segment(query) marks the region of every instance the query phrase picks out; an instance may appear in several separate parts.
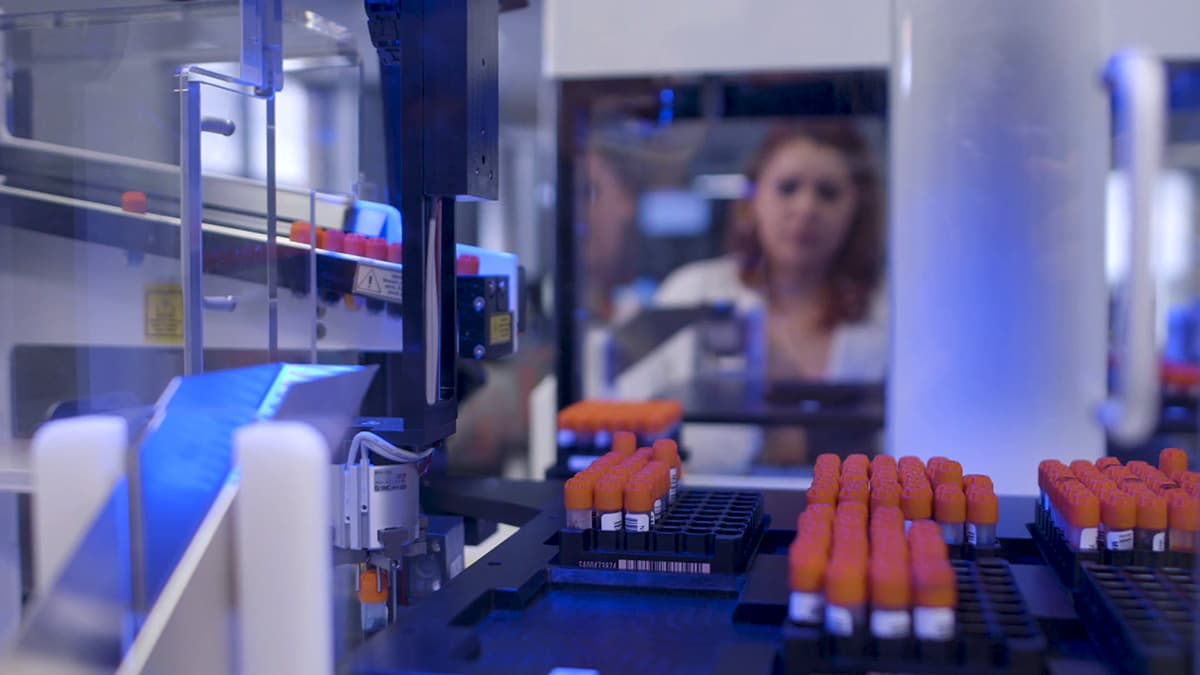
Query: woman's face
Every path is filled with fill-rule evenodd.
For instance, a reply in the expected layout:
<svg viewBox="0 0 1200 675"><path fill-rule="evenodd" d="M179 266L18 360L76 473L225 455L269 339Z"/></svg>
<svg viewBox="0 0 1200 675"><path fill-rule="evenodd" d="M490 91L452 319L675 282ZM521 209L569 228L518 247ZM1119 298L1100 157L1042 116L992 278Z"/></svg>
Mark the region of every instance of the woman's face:
<svg viewBox="0 0 1200 675"><path fill-rule="evenodd" d="M856 211L858 198L848 162L840 150L805 139L796 139L779 148L762 168L752 202L757 231L769 269L791 268L799 272L824 274L848 234Z"/></svg>
<svg viewBox="0 0 1200 675"><path fill-rule="evenodd" d="M626 239L627 230L634 219L637 207L636 197L620 179L609 161L593 152L586 156L587 190L585 239L582 254L587 274L608 278L619 265Z"/></svg>

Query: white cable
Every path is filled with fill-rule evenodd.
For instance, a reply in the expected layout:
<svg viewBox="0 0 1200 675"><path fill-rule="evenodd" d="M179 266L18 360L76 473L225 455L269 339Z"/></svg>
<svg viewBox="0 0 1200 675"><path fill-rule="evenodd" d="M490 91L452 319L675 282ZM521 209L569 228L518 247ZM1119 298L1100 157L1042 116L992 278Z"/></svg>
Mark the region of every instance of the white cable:
<svg viewBox="0 0 1200 675"><path fill-rule="evenodd" d="M380 455L392 461L400 463L413 463L418 462L430 456L434 451L436 447L431 447L420 453L416 453L402 449L390 443L375 433L364 431L356 434L351 441L347 454L346 463L348 464L361 462L364 448Z"/></svg>

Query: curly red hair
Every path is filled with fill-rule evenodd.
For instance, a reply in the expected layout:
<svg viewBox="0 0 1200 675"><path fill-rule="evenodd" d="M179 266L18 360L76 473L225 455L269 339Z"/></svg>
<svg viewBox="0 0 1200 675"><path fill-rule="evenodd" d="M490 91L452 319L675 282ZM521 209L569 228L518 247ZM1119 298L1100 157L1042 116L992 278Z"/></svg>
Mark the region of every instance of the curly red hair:
<svg viewBox="0 0 1200 675"><path fill-rule="evenodd" d="M857 195L856 211L846 237L830 265L825 281L822 320L827 329L840 324L861 321L867 314L872 298L883 277L883 223L884 213L881 183L874 159L866 141L853 123L843 120L821 120L776 127L770 131L751 158L746 174L752 184L756 185L765 166L785 147L798 140L805 140L837 150L844 156L850 168ZM735 204L728 248L739 257L742 282L751 287L763 289L766 279L766 261L755 223L750 197Z"/></svg>

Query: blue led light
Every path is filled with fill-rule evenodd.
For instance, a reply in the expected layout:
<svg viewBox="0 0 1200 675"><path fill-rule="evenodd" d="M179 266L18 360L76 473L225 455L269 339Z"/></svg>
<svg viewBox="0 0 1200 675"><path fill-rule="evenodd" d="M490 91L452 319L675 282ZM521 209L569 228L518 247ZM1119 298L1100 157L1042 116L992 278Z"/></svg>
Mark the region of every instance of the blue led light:
<svg viewBox="0 0 1200 675"><path fill-rule="evenodd" d="M661 106L658 118L658 124L664 126L670 124L674 118L674 112L675 92L669 88L660 90L659 98Z"/></svg>

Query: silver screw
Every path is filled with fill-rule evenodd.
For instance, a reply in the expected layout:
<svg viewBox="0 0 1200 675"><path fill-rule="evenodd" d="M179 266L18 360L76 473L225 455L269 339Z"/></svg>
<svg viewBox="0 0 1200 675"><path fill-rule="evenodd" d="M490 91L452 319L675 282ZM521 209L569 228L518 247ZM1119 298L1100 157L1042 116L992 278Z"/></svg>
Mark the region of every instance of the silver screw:
<svg viewBox="0 0 1200 675"><path fill-rule="evenodd" d="M475 345L473 352L474 357L478 360L480 360L485 356L486 351L483 345Z"/></svg>
<svg viewBox="0 0 1200 675"><path fill-rule="evenodd" d="M485 304L485 300L481 297L475 297L473 304L475 311L480 312L484 311Z"/></svg>

